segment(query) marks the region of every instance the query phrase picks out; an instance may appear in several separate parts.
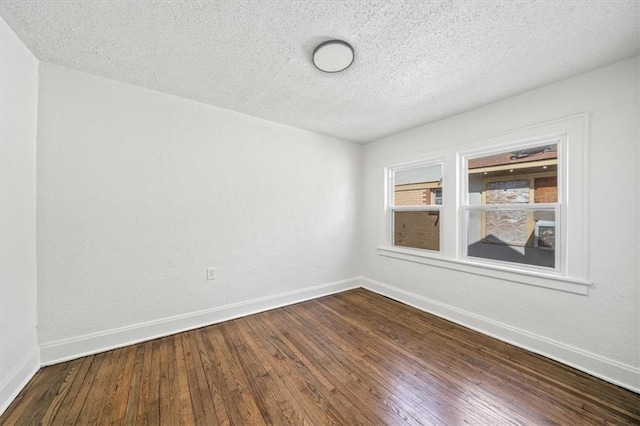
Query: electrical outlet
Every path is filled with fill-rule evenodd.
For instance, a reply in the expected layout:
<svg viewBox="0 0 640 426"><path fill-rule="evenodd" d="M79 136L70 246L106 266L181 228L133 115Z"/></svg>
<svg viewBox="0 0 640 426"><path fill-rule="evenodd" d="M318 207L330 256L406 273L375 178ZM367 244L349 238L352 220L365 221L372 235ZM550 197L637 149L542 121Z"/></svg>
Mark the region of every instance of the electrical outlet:
<svg viewBox="0 0 640 426"><path fill-rule="evenodd" d="M215 280L217 275L217 268L213 267L210 267L206 269L207 273L207 280Z"/></svg>

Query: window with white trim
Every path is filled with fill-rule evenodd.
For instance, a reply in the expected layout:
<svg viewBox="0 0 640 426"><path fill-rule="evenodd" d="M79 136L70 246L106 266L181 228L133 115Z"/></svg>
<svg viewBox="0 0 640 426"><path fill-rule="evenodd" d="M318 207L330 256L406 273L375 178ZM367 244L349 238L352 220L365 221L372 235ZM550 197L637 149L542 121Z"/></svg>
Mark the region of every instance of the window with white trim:
<svg viewBox="0 0 640 426"><path fill-rule="evenodd" d="M565 181L557 177L563 170L558 160L563 144L558 137L526 144L517 144L496 151L492 150L463 157L463 169L466 175L461 207L463 224L463 256L475 261L499 264L516 264L529 268L556 271L561 271L560 254L563 248L559 239L556 239L556 231L560 224L561 201L564 190L558 183Z"/></svg>
<svg viewBox="0 0 640 426"><path fill-rule="evenodd" d="M418 159L386 167L387 187L385 235L377 252L382 256L516 282L584 294L591 283L588 278L588 234L587 183L588 113L569 117L460 144L453 144L425 153L424 161Z"/></svg>
<svg viewBox="0 0 640 426"><path fill-rule="evenodd" d="M441 229L440 225L442 202L442 163L419 163L389 169L389 198L392 244L397 247L405 247L436 252L440 251Z"/></svg>

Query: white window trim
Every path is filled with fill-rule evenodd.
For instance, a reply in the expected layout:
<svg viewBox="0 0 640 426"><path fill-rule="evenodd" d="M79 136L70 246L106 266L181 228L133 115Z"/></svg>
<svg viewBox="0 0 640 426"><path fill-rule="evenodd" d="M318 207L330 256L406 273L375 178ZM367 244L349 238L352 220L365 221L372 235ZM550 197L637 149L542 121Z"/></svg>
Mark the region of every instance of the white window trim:
<svg viewBox="0 0 640 426"><path fill-rule="evenodd" d="M377 251L380 256L402 260L481 276L500 279L506 281L563 291L587 296L591 282L583 279L566 277L507 267L487 264L480 264L443 256L425 255L418 250L408 249L402 249L398 247L378 247Z"/></svg>
<svg viewBox="0 0 640 426"><path fill-rule="evenodd" d="M428 161L413 161L392 165L385 168L385 207L386 217L383 244L378 249L378 255L386 257L529 285L586 295L590 286L588 263L588 172L588 139L589 117L585 113L511 131L442 149L424 156ZM524 268L519 264L503 262L476 262L474 258L464 257L462 199L466 192L461 186L466 184L466 172L462 166L464 158L477 154L503 151L506 147L547 140L564 136L563 152L559 152L559 169L564 167L564 172L558 174L560 217L556 216L557 235L562 235L561 248L558 252L560 272L544 268ZM443 168L443 205L440 211L441 229L440 252L393 246L393 229L388 226L390 222L389 171L417 165L441 163Z"/></svg>

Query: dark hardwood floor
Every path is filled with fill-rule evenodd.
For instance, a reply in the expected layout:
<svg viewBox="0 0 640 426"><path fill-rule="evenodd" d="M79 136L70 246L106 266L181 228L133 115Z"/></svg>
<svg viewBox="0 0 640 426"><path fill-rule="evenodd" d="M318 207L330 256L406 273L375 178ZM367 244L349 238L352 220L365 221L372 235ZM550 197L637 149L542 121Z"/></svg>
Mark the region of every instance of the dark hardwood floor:
<svg viewBox="0 0 640 426"><path fill-rule="evenodd" d="M640 395L367 291L359 289L71 361L41 369L0 418L1 425L64 424L184 425L332 424L444 424L640 424Z"/></svg>

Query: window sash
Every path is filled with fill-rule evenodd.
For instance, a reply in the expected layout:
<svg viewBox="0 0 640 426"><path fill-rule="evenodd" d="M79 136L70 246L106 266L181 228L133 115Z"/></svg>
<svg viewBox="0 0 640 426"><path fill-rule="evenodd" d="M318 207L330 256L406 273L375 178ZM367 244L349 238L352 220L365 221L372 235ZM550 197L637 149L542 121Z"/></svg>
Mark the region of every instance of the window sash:
<svg viewBox="0 0 640 426"><path fill-rule="evenodd" d="M440 159L435 160L412 162L390 167L387 168L387 207L390 209L395 209L408 207L411 208L419 208L424 207L423 205L407 206L395 206L395 177L397 172L401 172L417 168L435 166L440 166L440 177L441 179L439 189L444 188L444 161ZM438 205L435 204L429 205L426 207L442 206L442 204Z"/></svg>
<svg viewBox="0 0 640 426"><path fill-rule="evenodd" d="M515 210L554 210L560 206L560 203L541 203L537 204L533 203L525 204L519 204L516 203L512 204L496 204L474 205L463 205L462 208L466 210L494 211Z"/></svg>
<svg viewBox="0 0 640 426"><path fill-rule="evenodd" d="M466 261L479 264L490 264L526 270L537 271L552 271L558 273L563 273L562 260L563 245L562 238L562 224L561 207L560 203L545 203L543 204L510 204L488 205L465 205L461 206L462 225L462 258ZM469 230L470 212L491 212L493 211L521 211L525 212L542 211L553 212L555 218L554 225L555 229L554 264L553 268L522 263L485 258L469 255Z"/></svg>
<svg viewBox="0 0 640 426"><path fill-rule="evenodd" d="M441 224L442 218L442 205L426 205L424 206L406 206L390 207L389 210L389 224L390 246L395 247L412 250L418 250L427 253L435 253L433 254L441 253L442 249L442 240L443 228ZM395 212L438 212L438 243L439 249L437 250L407 246L397 245L395 243Z"/></svg>
<svg viewBox="0 0 640 426"><path fill-rule="evenodd" d="M391 206L390 208L391 212L398 211L441 211L442 209L442 205L438 205L434 204L434 205L409 206Z"/></svg>

